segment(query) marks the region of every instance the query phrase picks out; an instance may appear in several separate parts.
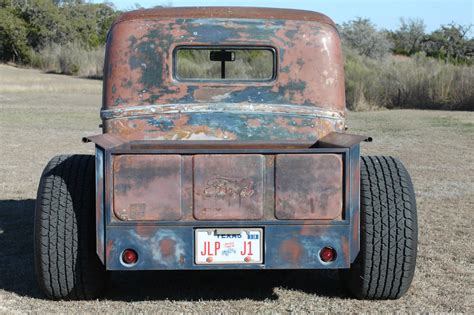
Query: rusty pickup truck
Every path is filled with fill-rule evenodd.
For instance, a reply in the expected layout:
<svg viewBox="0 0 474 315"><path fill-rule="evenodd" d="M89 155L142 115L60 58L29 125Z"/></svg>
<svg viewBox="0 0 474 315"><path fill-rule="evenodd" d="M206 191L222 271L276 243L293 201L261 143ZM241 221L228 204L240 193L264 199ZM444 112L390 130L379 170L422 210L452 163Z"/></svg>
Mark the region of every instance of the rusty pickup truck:
<svg viewBox="0 0 474 315"><path fill-rule="evenodd" d="M52 299L93 299L103 293L106 271L252 269L339 269L342 282L355 297L370 299L396 299L407 291L414 275L417 246L417 222L414 190L408 173L399 160L385 156L360 156L360 145L371 138L347 133L343 58L339 34L333 21L323 14L298 10L226 7L198 7L139 10L125 13L116 20L108 35L105 60L101 114L103 133L82 139L95 145L95 155L56 156L47 165L40 180L35 211L35 256L37 276L42 291Z"/></svg>

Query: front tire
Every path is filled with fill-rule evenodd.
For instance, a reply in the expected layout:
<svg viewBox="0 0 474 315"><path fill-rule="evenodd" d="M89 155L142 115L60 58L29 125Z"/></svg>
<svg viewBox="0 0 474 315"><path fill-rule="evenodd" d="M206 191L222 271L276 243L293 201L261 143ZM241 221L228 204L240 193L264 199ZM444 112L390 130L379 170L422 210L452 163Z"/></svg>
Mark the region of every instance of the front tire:
<svg viewBox="0 0 474 315"><path fill-rule="evenodd" d="M95 230L95 204L94 157L87 155L73 155L71 156L57 156L48 163L41 177L37 195L35 213L34 253L36 270L39 287L49 298L56 299L79 300L95 298L101 294L104 288L105 270L96 253Z"/></svg>
<svg viewBox="0 0 474 315"><path fill-rule="evenodd" d="M361 299L397 299L406 293L414 277L417 251L417 216L415 195L410 176L401 162L393 157L375 156L361 157L361 193L360 252L354 263L349 270L344 270L342 276L352 294Z"/></svg>

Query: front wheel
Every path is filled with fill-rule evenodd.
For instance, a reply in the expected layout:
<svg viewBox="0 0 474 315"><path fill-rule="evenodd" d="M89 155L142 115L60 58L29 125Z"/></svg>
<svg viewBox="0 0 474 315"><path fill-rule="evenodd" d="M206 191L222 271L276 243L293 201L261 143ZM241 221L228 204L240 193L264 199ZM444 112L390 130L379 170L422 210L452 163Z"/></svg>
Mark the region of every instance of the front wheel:
<svg viewBox="0 0 474 315"><path fill-rule="evenodd" d="M359 254L349 270L342 271L342 278L352 294L361 299L397 299L406 293L414 277L417 251L417 216L415 195L410 176L400 161L392 157L376 156L361 157L361 182L360 191L361 195L360 250Z"/></svg>
<svg viewBox="0 0 474 315"><path fill-rule="evenodd" d="M96 254L95 229L95 202L94 157L87 155L73 155L71 156L57 156L48 163L41 177L37 195L35 213L34 254L37 277L40 288L49 298L56 299L80 300L95 298L101 294L104 287L105 269Z"/></svg>

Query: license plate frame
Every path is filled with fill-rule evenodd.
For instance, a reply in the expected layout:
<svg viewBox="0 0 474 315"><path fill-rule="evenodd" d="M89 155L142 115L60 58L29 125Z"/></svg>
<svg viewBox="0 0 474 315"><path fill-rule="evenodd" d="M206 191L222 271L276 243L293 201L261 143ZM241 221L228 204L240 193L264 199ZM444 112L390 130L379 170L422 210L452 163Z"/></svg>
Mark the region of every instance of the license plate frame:
<svg viewBox="0 0 474 315"><path fill-rule="evenodd" d="M244 227L246 228L197 228L194 232L194 251L195 257L194 261L196 265L240 265L263 264L264 248L263 244L264 232L263 228Z"/></svg>

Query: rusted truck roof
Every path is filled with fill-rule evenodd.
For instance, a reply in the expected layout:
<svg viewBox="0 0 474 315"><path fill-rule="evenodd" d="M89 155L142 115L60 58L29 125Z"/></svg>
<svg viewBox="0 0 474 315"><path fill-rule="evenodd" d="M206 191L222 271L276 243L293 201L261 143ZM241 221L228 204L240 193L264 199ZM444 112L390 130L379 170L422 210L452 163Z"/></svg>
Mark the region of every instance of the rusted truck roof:
<svg viewBox="0 0 474 315"><path fill-rule="evenodd" d="M116 20L115 24L125 21L140 19L182 18L230 18L265 19L295 20L308 21L314 21L328 24L335 27L335 23L328 17L322 13L305 10L269 8L248 7L181 7L177 8L142 9L125 13Z"/></svg>
<svg viewBox="0 0 474 315"><path fill-rule="evenodd" d="M119 135L129 140L202 140L283 141L294 140L315 141L334 131L343 131L345 123L345 106L343 58L339 35L332 21L320 13L298 10L255 8L198 7L194 8L166 8L137 11L123 14L113 26L109 34L104 72L104 91L101 115L105 132ZM271 76L264 80L189 80L180 76L177 58L180 50L204 49L225 49L229 50L250 49L263 49L270 52L272 64Z"/></svg>

